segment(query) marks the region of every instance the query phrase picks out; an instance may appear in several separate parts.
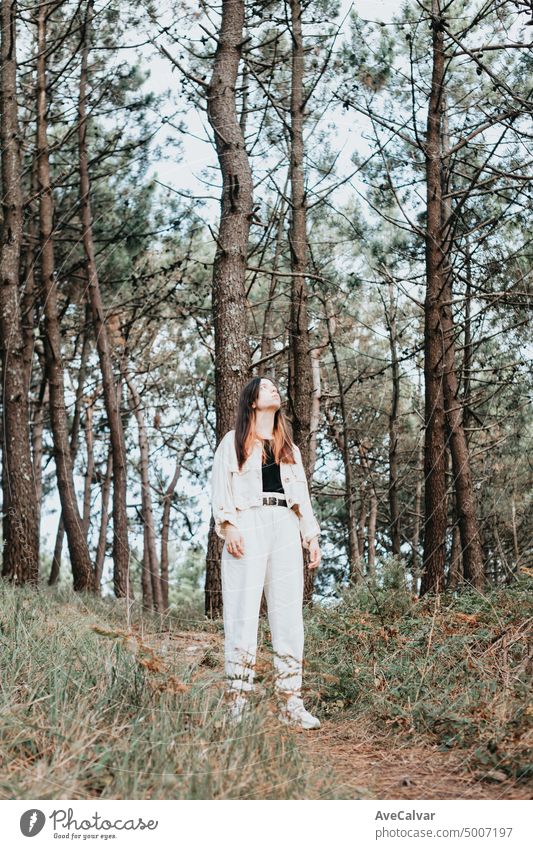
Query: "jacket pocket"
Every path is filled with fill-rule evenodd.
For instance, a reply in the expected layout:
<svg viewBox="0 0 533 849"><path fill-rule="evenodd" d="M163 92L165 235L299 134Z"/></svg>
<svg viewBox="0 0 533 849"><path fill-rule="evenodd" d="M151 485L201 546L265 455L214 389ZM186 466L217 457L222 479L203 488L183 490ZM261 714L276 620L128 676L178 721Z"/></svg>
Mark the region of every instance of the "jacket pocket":
<svg viewBox="0 0 533 849"><path fill-rule="evenodd" d="M234 504L237 509L245 509L250 506L253 496L253 486L255 478L252 469L243 467L241 470L232 470L232 487Z"/></svg>

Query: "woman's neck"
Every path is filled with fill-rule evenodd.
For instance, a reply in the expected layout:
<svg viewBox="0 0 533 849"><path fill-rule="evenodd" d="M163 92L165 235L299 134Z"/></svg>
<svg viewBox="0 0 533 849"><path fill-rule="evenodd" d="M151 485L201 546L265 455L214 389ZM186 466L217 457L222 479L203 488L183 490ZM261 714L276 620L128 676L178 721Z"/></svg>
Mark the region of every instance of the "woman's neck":
<svg viewBox="0 0 533 849"><path fill-rule="evenodd" d="M269 410L260 411L256 414L255 427L255 433L258 438L265 440L269 440L273 439L274 423L274 413Z"/></svg>

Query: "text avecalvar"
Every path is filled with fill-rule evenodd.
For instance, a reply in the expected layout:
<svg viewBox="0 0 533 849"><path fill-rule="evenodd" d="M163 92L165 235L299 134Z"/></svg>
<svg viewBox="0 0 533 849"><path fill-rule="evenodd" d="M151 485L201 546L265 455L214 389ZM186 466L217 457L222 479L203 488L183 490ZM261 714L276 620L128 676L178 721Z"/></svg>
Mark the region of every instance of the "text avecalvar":
<svg viewBox="0 0 533 849"><path fill-rule="evenodd" d="M418 812L414 810L410 811L405 811L401 810L396 812L387 812L378 810L375 817L376 820L404 820L409 821L414 820L418 821L422 820L426 821L433 820L436 812Z"/></svg>

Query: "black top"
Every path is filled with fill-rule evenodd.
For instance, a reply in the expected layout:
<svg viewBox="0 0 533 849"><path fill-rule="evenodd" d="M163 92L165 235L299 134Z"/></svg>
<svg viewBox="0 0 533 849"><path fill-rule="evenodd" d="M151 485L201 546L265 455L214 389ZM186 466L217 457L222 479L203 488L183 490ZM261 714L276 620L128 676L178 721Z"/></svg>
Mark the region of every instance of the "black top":
<svg viewBox="0 0 533 849"><path fill-rule="evenodd" d="M271 444L269 440L264 440L265 444L266 458L266 462L262 464L262 488L264 492L285 493L281 482L280 465L275 463Z"/></svg>

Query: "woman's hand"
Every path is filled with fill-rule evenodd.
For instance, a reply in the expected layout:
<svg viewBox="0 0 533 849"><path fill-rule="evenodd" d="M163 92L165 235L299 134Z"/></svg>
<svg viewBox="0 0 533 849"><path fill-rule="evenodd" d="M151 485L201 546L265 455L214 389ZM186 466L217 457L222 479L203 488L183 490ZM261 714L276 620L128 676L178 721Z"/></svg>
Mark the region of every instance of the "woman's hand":
<svg viewBox="0 0 533 849"><path fill-rule="evenodd" d="M315 569L319 566L321 559L321 552L318 540L318 537L315 537L310 540L309 547L309 559L310 561L308 565L308 569Z"/></svg>
<svg viewBox="0 0 533 849"><path fill-rule="evenodd" d="M233 556L239 558L244 555L244 540L241 531L234 525L228 523L225 537L227 551Z"/></svg>

